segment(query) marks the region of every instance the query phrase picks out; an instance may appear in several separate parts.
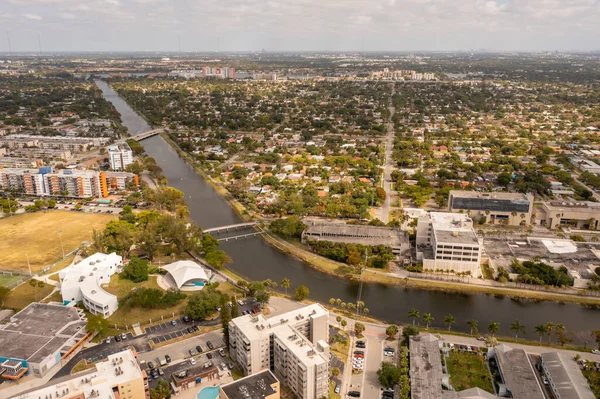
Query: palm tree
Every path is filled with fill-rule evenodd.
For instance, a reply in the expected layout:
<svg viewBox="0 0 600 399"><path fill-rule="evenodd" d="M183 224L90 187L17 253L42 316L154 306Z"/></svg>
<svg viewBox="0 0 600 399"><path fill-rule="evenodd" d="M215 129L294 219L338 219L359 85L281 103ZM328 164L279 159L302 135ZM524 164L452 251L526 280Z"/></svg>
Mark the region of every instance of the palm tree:
<svg viewBox="0 0 600 399"><path fill-rule="evenodd" d="M334 298L330 298L329 301L330 305L334 306L336 303L336 299ZM283 287L283 284L282 285Z"/></svg>
<svg viewBox="0 0 600 399"><path fill-rule="evenodd" d="M415 320L418 319L420 319L420 312L414 308L411 308L411 309L408 314L409 318L412 318L413 320L413 325L415 324Z"/></svg>
<svg viewBox="0 0 600 399"><path fill-rule="evenodd" d="M476 319L472 319L468 321L467 324L470 329L470 333L472 336L474 332L478 332L478 322Z"/></svg>
<svg viewBox="0 0 600 399"><path fill-rule="evenodd" d="M341 324L340 324L342 320L342 318L339 314L337 317L336 315L336 320L338 323L338 324L340 327L341 329Z"/></svg>
<svg viewBox="0 0 600 399"><path fill-rule="evenodd" d="M444 322L448 328L448 331L450 331L452 325L456 323L456 321L453 315L451 314L447 314L449 315L445 316Z"/></svg>
<svg viewBox="0 0 600 399"><path fill-rule="evenodd" d="M337 306L339 307L341 305L342 301L340 298L337 298L335 301Z"/></svg>
<svg viewBox="0 0 600 399"><path fill-rule="evenodd" d="M511 331L515 332L515 340L518 340L518 334L521 333L525 333L525 326L522 324L521 324L519 320L514 320L516 321L511 324L510 329Z"/></svg>
<svg viewBox="0 0 600 399"><path fill-rule="evenodd" d="M366 307L362 309L363 316L364 314L365 316L369 314L369 312L370 312L368 308L366 308Z"/></svg>
<svg viewBox="0 0 600 399"><path fill-rule="evenodd" d="M281 287L285 289L285 295L287 295L287 288L288 290L291 286L290 280L287 278L283 278L280 284ZM331 304L331 299L330 302Z"/></svg>
<svg viewBox="0 0 600 399"><path fill-rule="evenodd" d="M543 324L539 324L534 327L534 332L538 334L539 334L540 340L539 338L539 343L541 346L542 339L546 332L546 326Z"/></svg>
<svg viewBox="0 0 600 399"><path fill-rule="evenodd" d="M548 336L548 343L552 342L551 341L551 338L552 332L555 327L555 324L552 322L548 322L544 324L546 332L546 333Z"/></svg>
<svg viewBox="0 0 600 399"><path fill-rule="evenodd" d="M488 330L492 335L494 337L496 332L498 332L500 323L495 321L492 321L488 326Z"/></svg>
<svg viewBox="0 0 600 399"><path fill-rule="evenodd" d="M423 320L426 324L426 328L428 331L429 326L434 320L434 319L431 314L432 313L425 313L423 316Z"/></svg>

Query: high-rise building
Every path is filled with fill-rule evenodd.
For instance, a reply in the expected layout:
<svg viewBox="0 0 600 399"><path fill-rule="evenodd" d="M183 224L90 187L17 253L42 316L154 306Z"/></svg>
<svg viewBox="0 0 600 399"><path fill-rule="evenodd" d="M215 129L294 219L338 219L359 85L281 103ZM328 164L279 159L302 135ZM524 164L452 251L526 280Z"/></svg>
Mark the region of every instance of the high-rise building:
<svg viewBox="0 0 600 399"><path fill-rule="evenodd" d="M116 171L125 169L127 165L133 163L133 153L131 149L127 143L119 143L118 145L110 146L108 148L108 154L109 162L111 169Z"/></svg>
<svg viewBox="0 0 600 399"><path fill-rule="evenodd" d="M147 374L139 365L136 352L132 350L126 350L108 356L107 360L96 363L95 367L87 372L78 374L73 378L54 384L47 385L15 397L14 399L62 398L69 399L103 398L108 399L150 399L150 394Z"/></svg>
<svg viewBox="0 0 600 399"><path fill-rule="evenodd" d="M241 367L245 375L251 375L266 369L271 370L283 385L288 386L299 399L315 399L328 396L328 357L329 353L328 336L328 322L329 312L319 304L314 304L268 319L261 315L245 315L232 320L229 324L230 355Z"/></svg>

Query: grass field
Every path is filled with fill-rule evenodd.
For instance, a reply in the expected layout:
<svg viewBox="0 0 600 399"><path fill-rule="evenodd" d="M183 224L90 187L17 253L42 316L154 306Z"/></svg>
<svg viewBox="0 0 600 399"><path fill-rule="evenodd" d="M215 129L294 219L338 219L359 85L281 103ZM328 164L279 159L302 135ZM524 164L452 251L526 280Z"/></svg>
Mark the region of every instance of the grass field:
<svg viewBox="0 0 600 399"><path fill-rule="evenodd" d="M62 258L62 254L59 236L57 233L60 229L65 254L79 247L83 241L91 240L93 230L102 230L109 221L113 220L117 217L112 215L62 211L28 213L0 219L0 269L29 273L25 254L28 254L33 274L51 265Z"/></svg>
<svg viewBox="0 0 600 399"><path fill-rule="evenodd" d="M21 310L29 304L37 300L40 301L54 290L55 287L44 283L44 287L32 287L28 280L11 291L4 304L4 308L11 308L17 310Z"/></svg>
<svg viewBox="0 0 600 399"><path fill-rule="evenodd" d="M0 275L0 286L8 287L10 288L13 284L26 277L21 276Z"/></svg>
<svg viewBox="0 0 600 399"><path fill-rule="evenodd" d="M485 363L485 358L479 355L471 353L455 351L451 351L447 359L448 371L450 375L450 382L452 386L456 391L460 391L471 388L477 387L493 394L492 380Z"/></svg>

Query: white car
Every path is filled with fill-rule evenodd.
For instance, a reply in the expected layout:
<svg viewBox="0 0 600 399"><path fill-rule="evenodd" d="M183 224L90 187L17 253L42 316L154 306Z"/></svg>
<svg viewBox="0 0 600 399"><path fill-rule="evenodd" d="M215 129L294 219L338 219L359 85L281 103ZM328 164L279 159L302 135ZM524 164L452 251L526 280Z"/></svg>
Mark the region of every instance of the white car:
<svg viewBox="0 0 600 399"><path fill-rule="evenodd" d="M244 302L242 300L238 300L237 302L240 306L244 305Z"/></svg>
<svg viewBox="0 0 600 399"><path fill-rule="evenodd" d="M197 364L196 363L196 359L195 358L191 358L190 360L190 364L193 365Z"/></svg>
<svg viewBox="0 0 600 399"><path fill-rule="evenodd" d="M591 350L592 354L596 354L600 355L600 350L592 350L592 352Z"/></svg>

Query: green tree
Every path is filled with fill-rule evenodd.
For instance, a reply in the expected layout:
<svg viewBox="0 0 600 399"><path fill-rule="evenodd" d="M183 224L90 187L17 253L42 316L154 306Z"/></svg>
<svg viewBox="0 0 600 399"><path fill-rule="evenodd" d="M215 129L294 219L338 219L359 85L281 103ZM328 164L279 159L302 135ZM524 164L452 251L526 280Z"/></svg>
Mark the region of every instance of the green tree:
<svg viewBox="0 0 600 399"><path fill-rule="evenodd" d="M452 314L448 314L444 319L444 324L448 327L448 331L450 331L452 325L456 323L456 321L453 315Z"/></svg>
<svg viewBox="0 0 600 399"><path fill-rule="evenodd" d="M223 268L226 264L231 263L232 259L222 250L213 250L205 255L205 260L212 266L218 269Z"/></svg>
<svg viewBox="0 0 600 399"><path fill-rule="evenodd" d="M500 331L499 330L500 323L495 321L492 321L488 326L488 332L492 334L493 338L494 337L496 332Z"/></svg>
<svg viewBox="0 0 600 399"><path fill-rule="evenodd" d="M336 322L337 320L338 324L340 327L341 329L341 325L342 317L339 315L336 316Z"/></svg>
<svg viewBox="0 0 600 399"><path fill-rule="evenodd" d="M467 320L467 324L470 329L470 334L473 335L473 334L478 332L478 322L476 319L472 319L468 321Z"/></svg>
<svg viewBox="0 0 600 399"><path fill-rule="evenodd" d="M511 323L511 325L509 329L515 333L515 340L518 340L518 335L521 333L525 333L525 327L519 320L515 320L515 322Z"/></svg>
<svg viewBox="0 0 600 399"><path fill-rule="evenodd" d="M189 297L185 310L185 313L192 318L200 320L205 318L215 313L222 301L222 294L210 286L207 286L201 291L199 293Z"/></svg>
<svg viewBox="0 0 600 399"><path fill-rule="evenodd" d="M255 296L256 299L263 308L269 302L271 293L267 290L261 290L263 291L258 291Z"/></svg>
<svg viewBox="0 0 600 399"><path fill-rule="evenodd" d="M414 308L411 308L411 309L408 314L409 318L412 318L413 320L413 326L415 323L416 319L420 319L420 312Z"/></svg>
<svg viewBox="0 0 600 399"><path fill-rule="evenodd" d="M400 367L388 362L382 362L380 368L377 372L378 380L380 384L384 387L390 388L397 384L400 380L402 374L400 368Z"/></svg>
<svg viewBox="0 0 600 399"><path fill-rule="evenodd" d="M341 323L342 330L344 330L347 325L347 320L343 319L342 318Z"/></svg>
<svg viewBox="0 0 600 399"><path fill-rule="evenodd" d="M600 330L595 330L593 331L592 332L592 336L594 337L595 341L598 346L599 350L600 348Z"/></svg>
<svg viewBox="0 0 600 399"><path fill-rule="evenodd" d="M287 290L292 287L291 286L290 280L287 278L283 278L281 282L280 281L280 285L285 291L285 295L287 295ZM332 298L334 301L335 303L335 299ZM331 304L331 299L330 302Z"/></svg>
<svg viewBox="0 0 600 399"><path fill-rule="evenodd" d="M389 339L394 339L397 334L398 334L399 330L398 326L393 324L391 325L389 325L386 329L386 335L387 335Z"/></svg>
<svg viewBox="0 0 600 399"><path fill-rule="evenodd" d="M202 236L201 244L202 250L204 253L208 253L214 251L219 245L220 244L218 240L214 238L211 234L205 232Z"/></svg>
<svg viewBox="0 0 600 399"><path fill-rule="evenodd" d="M336 367L333 367L330 371L332 376L335 377L339 376L340 374L340 369Z"/></svg>
<svg viewBox="0 0 600 399"><path fill-rule="evenodd" d="M128 264L124 267L121 273L121 277L125 279L130 280L135 283L143 282L148 280L148 260L139 259L135 254L130 260Z"/></svg>
<svg viewBox="0 0 600 399"><path fill-rule="evenodd" d="M419 333L419 329L417 326L409 325L402 328L402 335L404 339L406 344L408 344L410 335L411 336L420 334Z"/></svg>
<svg viewBox="0 0 600 399"><path fill-rule="evenodd" d="M551 341L551 339L552 333L555 327L555 323L553 322L548 322L544 324L547 336L548 336L548 343L552 342Z"/></svg>
<svg viewBox="0 0 600 399"><path fill-rule="evenodd" d="M231 318L234 319L238 317L239 317L239 305L234 295L231 298L232 305L231 310Z"/></svg>
<svg viewBox="0 0 600 399"><path fill-rule="evenodd" d="M298 301L302 301L308 298L310 292L309 288L303 285L299 286L298 286L295 291L295 296Z"/></svg>
<svg viewBox="0 0 600 399"><path fill-rule="evenodd" d="M220 309L220 313L221 325L223 329L223 334L226 348L229 346L229 333L228 329L229 323L232 318L230 307L227 303L227 296L223 296L222 298Z"/></svg>
<svg viewBox="0 0 600 399"><path fill-rule="evenodd" d="M543 336L546 334L546 328L544 324L539 324L534 327L534 332L538 334L539 336L539 343L541 346Z"/></svg>
<svg viewBox="0 0 600 399"><path fill-rule="evenodd" d="M365 325L359 322L355 322L354 330L357 337L362 337L362 334L365 330Z"/></svg>
<svg viewBox="0 0 600 399"><path fill-rule="evenodd" d="M105 318L100 315L97 315L89 313L87 315L87 320L86 327L87 331L91 332L95 332L101 336L101 337L105 335L109 328L108 322Z"/></svg>
<svg viewBox="0 0 600 399"><path fill-rule="evenodd" d="M171 397L171 392L169 383L165 380L159 379L158 382L157 386L151 390L150 395L150 399L170 399Z"/></svg>
<svg viewBox="0 0 600 399"><path fill-rule="evenodd" d="M431 323L435 320L431 314L432 313L425 313L423 316L423 320L426 324L427 331Z"/></svg>

